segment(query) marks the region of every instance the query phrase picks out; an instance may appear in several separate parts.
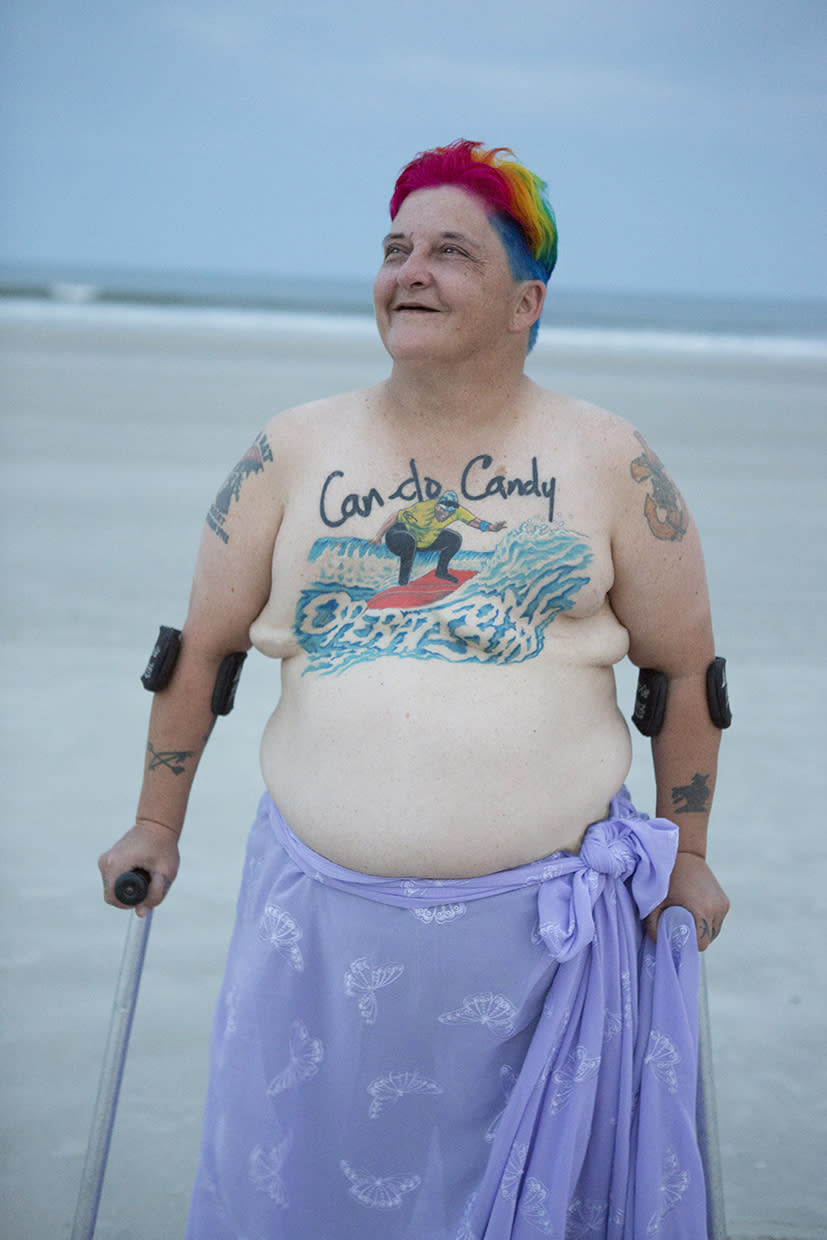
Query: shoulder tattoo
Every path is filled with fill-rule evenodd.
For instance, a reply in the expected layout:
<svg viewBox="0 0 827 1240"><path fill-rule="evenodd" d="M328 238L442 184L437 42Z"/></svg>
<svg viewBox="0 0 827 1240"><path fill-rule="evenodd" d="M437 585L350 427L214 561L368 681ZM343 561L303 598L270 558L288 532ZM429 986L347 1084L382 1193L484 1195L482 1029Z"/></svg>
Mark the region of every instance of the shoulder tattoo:
<svg viewBox="0 0 827 1240"><path fill-rule="evenodd" d="M649 483L651 488L647 492L644 504L644 514L652 534L659 540L680 541L688 529L688 517L683 499L659 458L648 446L638 431L634 433L644 451L631 462L630 471L635 483Z"/></svg>
<svg viewBox="0 0 827 1240"><path fill-rule="evenodd" d="M243 484L250 476L261 472L266 464L273 461L273 454L265 434L262 432L241 459L231 471L218 493L207 514L206 520L209 527L225 544L230 540L225 526L231 503L239 500Z"/></svg>

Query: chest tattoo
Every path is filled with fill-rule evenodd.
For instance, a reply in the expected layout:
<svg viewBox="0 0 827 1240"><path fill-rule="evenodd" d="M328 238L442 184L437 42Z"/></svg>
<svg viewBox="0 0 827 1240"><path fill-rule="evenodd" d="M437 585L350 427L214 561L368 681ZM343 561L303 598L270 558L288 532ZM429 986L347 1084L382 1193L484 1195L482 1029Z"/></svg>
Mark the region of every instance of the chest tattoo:
<svg viewBox="0 0 827 1240"><path fill-rule="evenodd" d="M355 521L352 533L316 539L309 553L313 579L300 593L295 620L295 635L309 657L307 670L327 674L343 671L355 663L389 657L500 664L533 658L543 649L544 631L558 615L571 609L579 592L589 583L593 552L588 539L554 518L556 478L542 475L536 455L524 473L514 476L494 466L494 457L482 453L471 458L448 485L424 472L413 457L407 475L382 490L377 484L361 492L349 489L342 469L329 472L320 487L319 516L330 531ZM522 500L516 525L507 521L511 498Z"/></svg>
<svg viewBox="0 0 827 1240"><path fill-rule="evenodd" d="M437 498L445 491L441 482L421 472L416 460L412 458L409 463L409 474L385 493L375 485L362 493L349 490L343 470L335 469L328 474L321 488L319 510L322 522L329 528L339 528L354 517L369 518L375 509L397 501L420 502ZM460 473L459 492L463 499L472 502L496 496L507 501L512 495L543 497L547 502L547 520L553 522L556 481L554 477L541 479L537 457L533 456L528 470L524 476L510 476L493 468L493 458L487 454L479 454L470 459Z"/></svg>

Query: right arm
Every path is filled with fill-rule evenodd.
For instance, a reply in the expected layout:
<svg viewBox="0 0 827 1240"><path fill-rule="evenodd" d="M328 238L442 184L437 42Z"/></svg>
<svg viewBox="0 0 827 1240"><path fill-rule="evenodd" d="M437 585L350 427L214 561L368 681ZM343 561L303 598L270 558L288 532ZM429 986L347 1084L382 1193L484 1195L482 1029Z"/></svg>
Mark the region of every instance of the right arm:
<svg viewBox="0 0 827 1240"><path fill-rule="evenodd" d="M219 666L226 655L250 648L249 628L269 599L273 549L284 506L278 483L279 473L265 432L233 470L213 503L202 535L179 656L169 684L153 696L142 787L134 826L99 859L106 902L122 908L114 895L114 882L122 872L140 867L150 872L152 882L146 899L137 911L141 914L160 903L178 873L178 841L197 767L215 721L210 702Z"/></svg>

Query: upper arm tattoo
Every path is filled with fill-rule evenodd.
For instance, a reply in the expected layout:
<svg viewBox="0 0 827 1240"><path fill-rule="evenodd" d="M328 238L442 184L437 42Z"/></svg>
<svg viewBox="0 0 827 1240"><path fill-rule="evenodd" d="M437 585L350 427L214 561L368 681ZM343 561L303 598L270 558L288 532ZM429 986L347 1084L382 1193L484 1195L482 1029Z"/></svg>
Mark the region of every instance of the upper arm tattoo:
<svg viewBox="0 0 827 1240"><path fill-rule="evenodd" d="M651 481L651 491L645 496L644 511L651 532L657 539L680 541L688 529L688 516L683 499L659 458L648 446L637 430L635 434L644 451L631 462L630 471L635 482Z"/></svg>
<svg viewBox="0 0 827 1240"><path fill-rule="evenodd" d="M262 471L266 463L272 462L273 456L266 435L262 432L247 452L231 471L208 511L206 519L208 527L226 544L230 539L225 527L226 520L232 500L238 501L243 483L251 475Z"/></svg>
<svg viewBox="0 0 827 1240"><path fill-rule="evenodd" d="M671 791L672 800L676 814L683 813L706 813L711 793L708 783L710 775L695 773L688 785L673 787Z"/></svg>

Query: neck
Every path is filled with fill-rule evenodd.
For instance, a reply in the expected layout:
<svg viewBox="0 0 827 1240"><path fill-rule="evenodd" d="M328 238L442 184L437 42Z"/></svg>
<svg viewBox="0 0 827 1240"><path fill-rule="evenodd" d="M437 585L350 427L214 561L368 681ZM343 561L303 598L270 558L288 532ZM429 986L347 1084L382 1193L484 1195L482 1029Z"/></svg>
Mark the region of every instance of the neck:
<svg viewBox="0 0 827 1240"><path fill-rule="evenodd" d="M446 428L446 415L450 415L450 427L458 431L481 427L501 419L506 412L515 412L524 391L532 383L523 373L523 359L521 355L512 359L500 359L494 365L487 365L476 357L468 366L458 365L455 360L442 366L432 361L395 361L389 378L385 381L384 388L389 415L397 422L414 422L424 428L430 425Z"/></svg>

